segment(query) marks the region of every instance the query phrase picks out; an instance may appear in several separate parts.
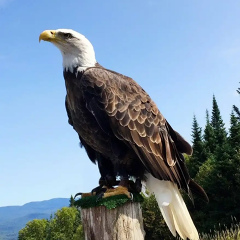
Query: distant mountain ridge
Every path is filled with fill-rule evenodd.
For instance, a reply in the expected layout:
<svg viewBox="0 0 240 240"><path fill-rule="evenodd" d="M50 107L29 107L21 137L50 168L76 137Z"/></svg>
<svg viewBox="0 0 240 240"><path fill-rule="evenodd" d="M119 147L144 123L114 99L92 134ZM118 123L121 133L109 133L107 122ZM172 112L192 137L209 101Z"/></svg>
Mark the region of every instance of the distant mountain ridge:
<svg viewBox="0 0 240 240"><path fill-rule="evenodd" d="M53 199L35 202L30 202L25 204L21 206L12 206L0 207L0 240L17 240L18 235L18 231L24 227L28 221L35 219L39 219L48 218L49 220L50 215L55 213L59 209L63 207L69 206L69 198L55 198Z"/></svg>

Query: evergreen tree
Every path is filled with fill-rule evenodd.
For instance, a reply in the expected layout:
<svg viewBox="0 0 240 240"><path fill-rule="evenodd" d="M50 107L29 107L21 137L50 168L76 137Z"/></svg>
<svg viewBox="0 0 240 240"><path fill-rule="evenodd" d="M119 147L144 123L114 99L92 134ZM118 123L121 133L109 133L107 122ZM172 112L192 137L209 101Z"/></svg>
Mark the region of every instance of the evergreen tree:
<svg viewBox="0 0 240 240"><path fill-rule="evenodd" d="M213 127L215 139L215 147L218 145L225 144L227 139L227 133L225 129L224 125L220 112L215 96L213 94L213 104L212 109L211 126Z"/></svg>
<svg viewBox="0 0 240 240"><path fill-rule="evenodd" d="M189 172L191 177L194 178L197 173L199 169L199 168L204 161L205 160L204 147L202 139L202 130L199 125L197 121L195 114L193 118L192 132L191 136L192 136L193 149L193 153L191 157L189 158L188 165Z"/></svg>
<svg viewBox="0 0 240 240"><path fill-rule="evenodd" d="M233 109L235 113L237 116L238 120L240 120L240 111L238 107L235 106L237 105L233 105Z"/></svg>
<svg viewBox="0 0 240 240"><path fill-rule="evenodd" d="M69 207L74 207L74 203L75 201L72 195L71 196L69 200Z"/></svg>
<svg viewBox="0 0 240 240"><path fill-rule="evenodd" d="M239 108L235 105L233 105L233 109L238 119L239 121L240 119L240 112ZM236 90L239 95L240 93L240 88L239 88Z"/></svg>
<svg viewBox="0 0 240 240"><path fill-rule="evenodd" d="M204 131L204 145L206 153L208 157L212 155L214 152L216 143L215 145L215 143L214 130L210 122L209 115L209 113L207 109L206 111L206 125Z"/></svg>
<svg viewBox="0 0 240 240"><path fill-rule="evenodd" d="M197 147L200 141L201 143L202 141L202 129L200 128L195 115L193 117L192 133L191 135L193 139L192 141L193 143L193 147L197 148Z"/></svg>
<svg viewBox="0 0 240 240"><path fill-rule="evenodd" d="M239 206L240 198L240 139L240 123L236 115L232 111L231 118L231 123L229 131L229 137L227 137L227 133L217 103L215 96L213 96L213 103L211 120L210 121L208 111L206 115L206 125L204 131L204 136L203 140L205 148L207 151L207 160L201 165L195 178L198 183L200 183L207 193L209 198L209 204L204 206L197 198L195 202L194 216L196 225L203 231L208 231L211 229L218 228L219 224L223 225L230 226L233 216L239 219L240 215L240 210Z"/></svg>
<svg viewBox="0 0 240 240"><path fill-rule="evenodd" d="M240 88L239 88L236 90L239 95L240 93Z"/></svg>
<svg viewBox="0 0 240 240"><path fill-rule="evenodd" d="M234 153L240 149L240 123L238 119L238 117L236 117L233 111L232 111L230 119L230 123L229 136L229 142L233 153Z"/></svg>
<svg viewBox="0 0 240 240"><path fill-rule="evenodd" d="M217 102L215 96L213 96L212 116L211 117L211 125L213 129L214 135L215 144L214 148L214 152L213 152L215 160L215 167L217 172L219 176L226 176L226 171L225 169L229 167L229 154L231 151L229 144L227 140L227 133L223 122Z"/></svg>

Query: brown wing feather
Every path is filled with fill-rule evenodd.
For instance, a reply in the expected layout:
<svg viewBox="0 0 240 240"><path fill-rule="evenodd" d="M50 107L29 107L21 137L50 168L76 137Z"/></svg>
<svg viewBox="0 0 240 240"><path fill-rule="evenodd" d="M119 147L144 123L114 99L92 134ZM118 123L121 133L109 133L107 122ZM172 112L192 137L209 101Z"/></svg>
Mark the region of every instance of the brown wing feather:
<svg viewBox="0 0 240 240"><path fill-rule="evenodd" d="M189 176L184 165L184 161L181 157L181 152L185 150L188 154L192 151L190 146L181 136L172 129L158 109L156 105L142 88L132 79L117 73L101 68L91 68L86 70L81 80L84 90L93 95L94 99L99 102L109 118L110 127L117 138L121 139L132 148L141 160L148 171L157 178L166 180L170 180L178 184L178 186L188 190L188 186ZM174 144L174 139L178 143ZM176 146L180 146L178 150Z"/></svg>

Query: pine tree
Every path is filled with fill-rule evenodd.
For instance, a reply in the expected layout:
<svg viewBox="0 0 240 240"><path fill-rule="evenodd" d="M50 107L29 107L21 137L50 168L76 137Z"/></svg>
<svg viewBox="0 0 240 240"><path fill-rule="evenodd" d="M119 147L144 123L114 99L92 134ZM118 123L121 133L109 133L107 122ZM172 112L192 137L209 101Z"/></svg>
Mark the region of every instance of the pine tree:
<svg viewBox="0 0 240 240"><path fill-rule="evenodd" d="M237 116L238 120L240 120L240 111L238 107L235 106L237 105L233 105L233 109L235 113Z"/></svg>
<svg viewBox="0 0 240 240"><path fill-rule="evenodd" d="M219 146L220 144L220 146L225 143L226 143L227 137L227 133L225 129L224 125L220 112L215 96L213 94L213 104L212 109L211 126L213 127L215 139L215 144Z"/></svg>
<svg viewBox="0 0 240 240"><path fill-rule="evenodd" d="M74 199L72 195L71 196L69 200L69 207L74 207L75 200Z"/></svg>
<svg viewBox="0 0 240 240"><path fill-rule="evenodd" d="M192 128L192 132L191 136L192 136L193 149L193 153L188 162L188 166L189 172L191 177L194 178L198 171L201 165L205 160L204 151L204 147L202 139L202 130L199 125L197 121L196 117L194 114Z"/></svg>
<svg viewBox="0 0 240 240"><path fill-rule="evenodd" d="M229 139L230 145L232 149L233 152L235 153L235 152L240 150L240 123L238 119L239 118L235 116L234 111L232 111L230 119L230 124L229 135Z"/></svg>
<svg viewBox="0 0 240 240"><path fill-rule="evenodd" d="M215 143L214 130L210 122L209 115L209 113L207 109L206 111L206 125L204 130L204 134L203 139L204 137L204 143L205 151L208 157L210 157L214 152L216 144Z"/></svg>
<svg viewBox="0 0 240 240"><path fill-rule="evenodd" d="M240 119L240 112L239 108L235 105L233 105L233 109L238 119L239 121ZM239 88L236 90L239 95L240 93L240 88Z"/></svg>
<svg viewBox="0 0 240 240"><path fill-rule="evenodd" d="M195 204L194 221L202 231L208 231L213 228L218 226L218 224L229 226L232 222L232 217L240 218L240 207L239 209L240 196L240 120L235 110L231 115L231 122L228 137L215 97L213 95L213 104L211 120L207 111L206 116L206 124L203 137L204 146L207 151L207 157L205 162L200 167L198 172L195 177L195 180L204 188L208 195L209 199L209 204L205 205L201 204L201 202L196 199ZM239 90L238 89L240 95L240 88Z"/></svg>
<svg viewBox="0 0 240 240"><path fill-rule="evenodd" d="M193 139L192 141L193 143L193 147L197 148L198 143L201 142L202 142L202 129L200 128L195 115L193 117L192 133L191 135Z"/></svg>
<svg viewBox="0 0 240 240"><path fill-rule="evenodd" d="M214 141L213 154L215 159L216 169L217 167L219 172L224 171L224 168L226 164L228 165L229 154L231 151L228 141L227 137L227 133L222 119L218 105L215 96L213 96L213 103L212 110L211 123L210 123L213 129L214 135Z"/></svg>

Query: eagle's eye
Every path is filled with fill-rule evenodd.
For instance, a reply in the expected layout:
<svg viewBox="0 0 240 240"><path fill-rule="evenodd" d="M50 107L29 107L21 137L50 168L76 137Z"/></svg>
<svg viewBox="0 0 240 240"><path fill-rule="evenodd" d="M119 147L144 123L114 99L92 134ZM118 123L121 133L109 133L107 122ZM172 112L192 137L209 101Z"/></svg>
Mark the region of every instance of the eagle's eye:
<svg viewBox="0 0 240 240"><path fill-rule="evenodd" d="M67 39L69 39L73 38L72 34L70 33L64 33L64 37Z"/></svg>

